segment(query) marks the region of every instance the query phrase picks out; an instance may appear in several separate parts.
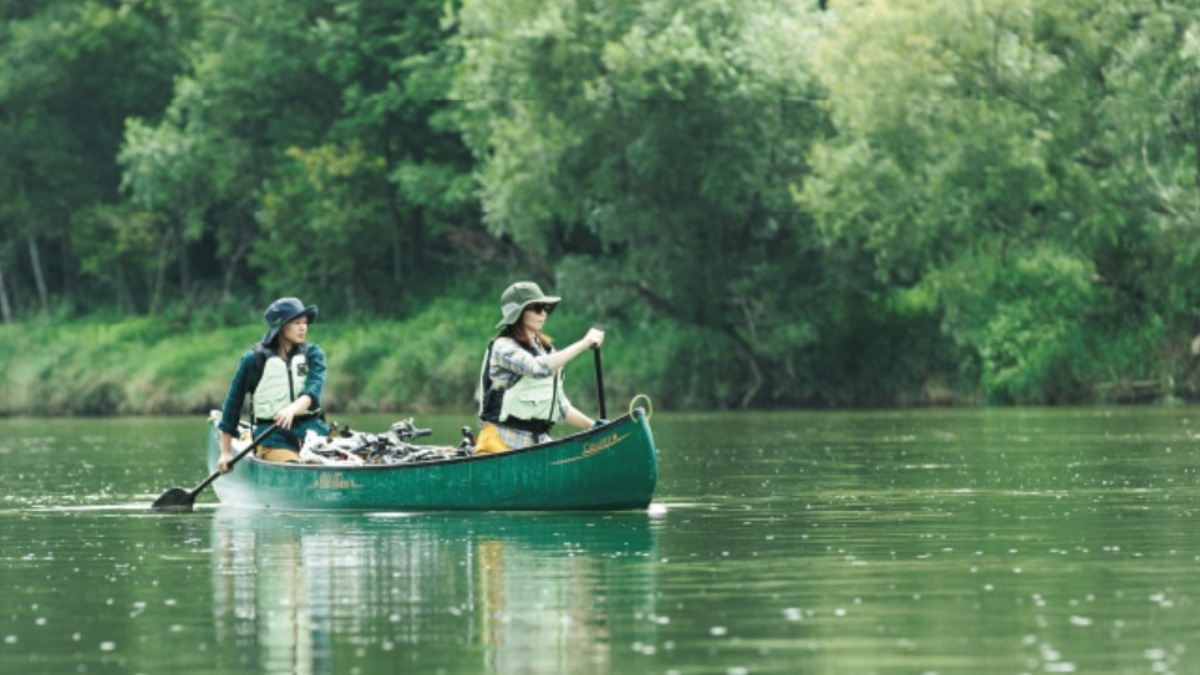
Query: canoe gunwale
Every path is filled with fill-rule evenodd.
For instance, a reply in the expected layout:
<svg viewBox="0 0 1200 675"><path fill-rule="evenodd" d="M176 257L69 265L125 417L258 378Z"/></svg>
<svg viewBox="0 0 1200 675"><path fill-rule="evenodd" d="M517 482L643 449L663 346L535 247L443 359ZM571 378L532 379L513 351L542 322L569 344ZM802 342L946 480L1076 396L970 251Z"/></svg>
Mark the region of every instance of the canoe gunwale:
<svg viewBox="0 0 1200 675"><path fill-rule="evenodd" d="M612 419L605 425L579 431L547 443L496 453L477 454L465 457L453 457L428 461L397 464L342 464L334 465L308 464L296 462L274 462L261 459L252 453L243 459L241 463L250 463L269 470L300 471L355 471L394 471L431 468L471 462L504 460L524 454L551 451L562 446L581 442L585 438L602 435L611 429L637 417L644 417L646 413L643 408L639 407L630 412ZM215 470L215 464L209 469Z"/></svg>

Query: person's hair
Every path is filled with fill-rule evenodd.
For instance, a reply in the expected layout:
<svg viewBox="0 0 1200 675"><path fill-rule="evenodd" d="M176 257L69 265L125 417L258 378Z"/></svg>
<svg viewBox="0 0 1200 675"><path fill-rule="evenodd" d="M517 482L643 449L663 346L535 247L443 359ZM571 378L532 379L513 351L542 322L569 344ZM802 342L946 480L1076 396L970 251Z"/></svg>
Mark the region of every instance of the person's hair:
<svg viewBox="0 0 1200 675"><path fill-rule="evenodd" d="M527 347L533 347L530 337L522 326L522 319L525 312L529 308L525 308L515 323L507 325L499 334L504 337L508 337ZM538 332L537 337L542 344L546 347L550 347L553 343L553 339L544 333Z"/></svg>

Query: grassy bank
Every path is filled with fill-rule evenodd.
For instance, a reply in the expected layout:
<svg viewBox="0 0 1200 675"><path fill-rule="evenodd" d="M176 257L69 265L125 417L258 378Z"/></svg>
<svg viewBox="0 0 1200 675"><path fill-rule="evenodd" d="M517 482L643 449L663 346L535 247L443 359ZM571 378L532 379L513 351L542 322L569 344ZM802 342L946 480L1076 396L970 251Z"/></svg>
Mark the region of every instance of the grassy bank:
<svg viewBox="0 0 1200 675"><path fill-rule="evenodd" d="M97 318L68 322L39 321L0 326L0 338L7 347L0 356L4 379L0 394L0 415L41 416L72 415L163 415L204 413L221 405L239 356L263 335L263 323L213 328L138 316L108 322ZM475 409L475 387L482 355L497 315L494 304L447 299L404 321L344 322L322 316L310 331L310 339L325 349L330 364L324 406L332 414L358 412L389 412L408 414L437 411L469 413ZM664 381L665 373L639 373L636 369L636 337L627 330L613 329L604 348L606 397L610 412L621 409L634 393L645 391L648 383ZM575 360L567 368L567 393L576 404L594 414L596 398L592 359L587 356ZM552 322L552 333L562 345L583 335L588 318L560 310Z"/></svg>

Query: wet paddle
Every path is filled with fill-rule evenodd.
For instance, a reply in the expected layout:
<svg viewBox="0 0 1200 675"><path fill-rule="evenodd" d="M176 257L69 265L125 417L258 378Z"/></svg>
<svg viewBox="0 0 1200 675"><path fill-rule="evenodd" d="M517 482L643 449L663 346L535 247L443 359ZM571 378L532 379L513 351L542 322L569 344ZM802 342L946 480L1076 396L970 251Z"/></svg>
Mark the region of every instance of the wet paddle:
<svg viewBox="0 0 1200 675"><path fill-rule="evenodd" d="M600 419L607 420L604 391L602 369L601 350L599 346L594 346L594 357L595 371L598 393L598 400Z"/></svg>
<svg viewBox="0 0 1200 675"><path fill-rule="evenodd" d="M192 511L196 496L221 475L220 471L215 471L191 491L178 487L171 488L163 494L152 504L152 508L156 510L174 512L188 512ZM252 451L269 435L279 427L274 423L250 443L247 447L231 458L229 465L231 469L235 464Z"/></svg>

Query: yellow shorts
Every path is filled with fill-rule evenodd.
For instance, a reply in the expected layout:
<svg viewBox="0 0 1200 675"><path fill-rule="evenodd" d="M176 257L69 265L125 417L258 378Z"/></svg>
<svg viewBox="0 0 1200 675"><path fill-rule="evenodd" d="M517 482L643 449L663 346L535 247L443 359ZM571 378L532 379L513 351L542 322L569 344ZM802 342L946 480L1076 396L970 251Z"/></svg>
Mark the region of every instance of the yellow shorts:
<svg viewBox="0 0 1200 675"><path fill-rule="evenodd" d="M512 449L500 438L498 429L493 423L485 423L478 436L475 449L475 454L484 454L505 452Z"/></svg>
<svg viewBox="0 0 1200 675"><path fill-rule="evenodd" d="M267 461L276 462L299 462L299 452L288 448L270 447L261 447L256 448L255 454L257 458Z"/></svg>

